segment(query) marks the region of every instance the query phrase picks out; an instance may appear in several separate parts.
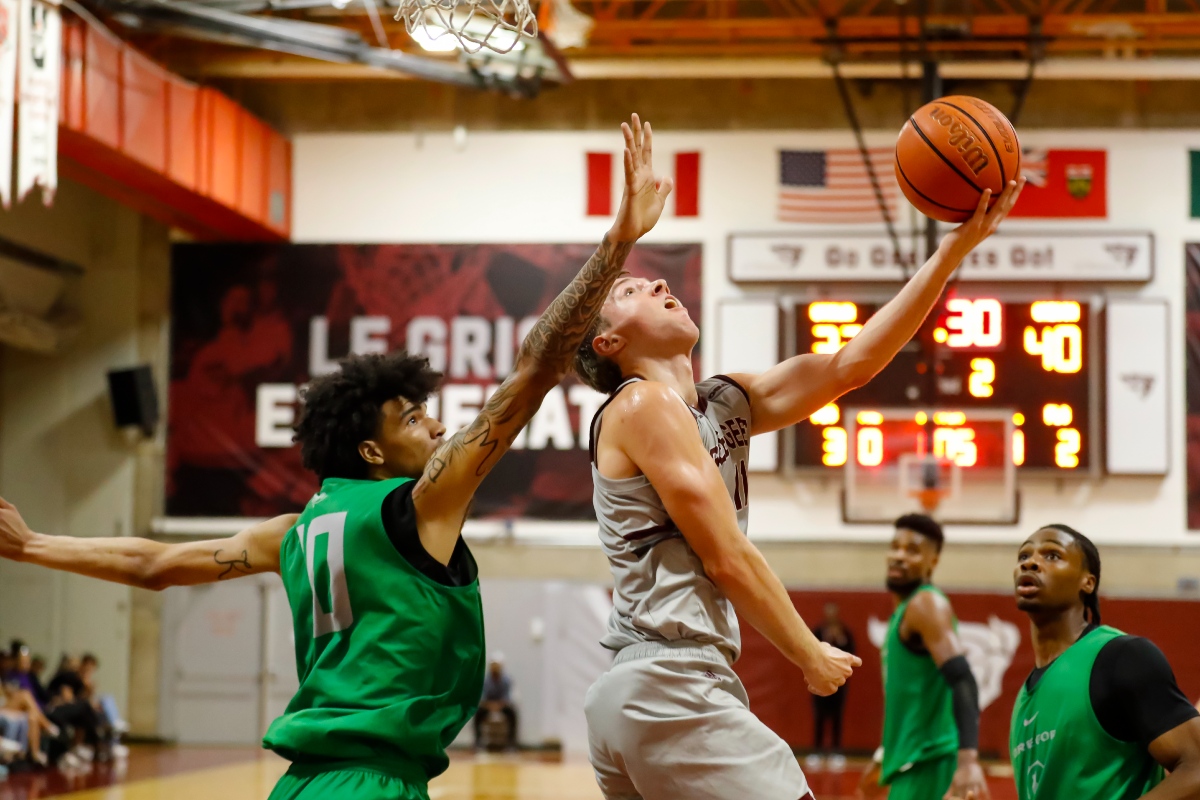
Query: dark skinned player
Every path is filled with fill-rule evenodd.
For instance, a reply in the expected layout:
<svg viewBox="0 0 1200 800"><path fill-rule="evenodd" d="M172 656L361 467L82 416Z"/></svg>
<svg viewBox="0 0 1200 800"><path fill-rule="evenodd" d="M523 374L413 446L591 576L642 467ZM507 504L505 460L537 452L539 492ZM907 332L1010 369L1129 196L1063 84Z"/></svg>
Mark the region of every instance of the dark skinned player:
<svg viewBox="0 0 1200 800"><path fill-rule="evenodd" d="M1020 546L1014 577L1017 606L1030 617L1036 667L1025 682L1013 710L1009 742L1019 800L1135 800L1180 800L1200 797L1200 716L1181 692L1166 657L1152 642L1101 624L1099 597L1101 565L1098 549L1085 535L1058 523L1038 530Z"/></svg>
<svg viewBox="0 0 1200 800"><path fill-rule="evenodd" d="M860 787L860 797L882 794L880 786L888 786L890 800L933 800L964 796L969 792L982 799L988 797L986 780L978 761L979 712L978 689L957 632L957 622L948 598L931 583L945 538L941 526L929 516L911 514L898 518L887 560L887 587L896 604L882 652L885 687L884 733L881 762L864 774Z"/></svg>

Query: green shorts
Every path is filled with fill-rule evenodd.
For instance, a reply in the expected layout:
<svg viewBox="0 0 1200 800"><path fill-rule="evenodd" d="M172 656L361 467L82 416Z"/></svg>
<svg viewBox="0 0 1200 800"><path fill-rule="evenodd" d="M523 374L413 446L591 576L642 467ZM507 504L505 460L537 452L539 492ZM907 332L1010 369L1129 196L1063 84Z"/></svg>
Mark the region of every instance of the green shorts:
<svg viewBox="0 0 1200 800"><path fill-rule="evenodd" d="M268 800L429 800L428 784L423 775L402 777L403 771L390 770L367 764L348 764L335 767L293 763L286 773L280 778Z"/></svg>
<svg viewBox="0 0 1200 800"><path fill-rule="evenodd" d="M950 788L957 768L957 753L935 759L917 763L910 769L895 776L891 781L888 800L941 800Z"/></svg>

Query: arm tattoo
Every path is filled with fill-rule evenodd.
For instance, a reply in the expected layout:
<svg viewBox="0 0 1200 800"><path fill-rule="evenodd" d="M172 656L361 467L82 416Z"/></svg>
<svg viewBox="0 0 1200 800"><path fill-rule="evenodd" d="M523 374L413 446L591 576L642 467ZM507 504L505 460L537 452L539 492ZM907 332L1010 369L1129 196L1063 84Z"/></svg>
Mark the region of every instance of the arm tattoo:
<svg viewBox="0 0 1200 800"><path fill-rule="evenodd" d="M538 409L545 394L568 368L575 353L600 311L633 246L633 242L614 242L606 235L599 247L568 287L561 292L541 316L522 344L517 359L517 365L534 365L533 375L547 379L541 382L518 368L489 399L473 423L453 436L436 450L425 468L422 484L414 489L414 498L430 486L435 485L455 459L466 457L472 447L476 448L474 477L483 477L489 472L498 456L506 450Z"/></svg>
<svg viewBox="0 0 1200 800"><path fill-rule="evenodd" d="M634 243L630 242L613 243L606 234L598 249L574 279L543 313L522 344L518 359L527 358L547 368L562 371L568 367L585 334L595 320L613 284L619 276Z"/></svg>
<svg viewBox="0 0 1200 800"><path fill-rule="evenodd" d="M218 577L218 581L228 577L237 577L253 574L253 569L248 558L248 550L243 550L240 558L235 557L229 560L222 560L220 556L223 550L218 549L214 554L214 561L219 565L227 567Z"/></svg>
<svg viewBox="0 0 1200 800"><path fill-rule="evenodd" d="M469 446L474 445L485 451L481 456L475 472L476 477L483 477L491 468L491 463L500 444L500 439L493 435L493 426L505 425L520 417L519 424L512 426L512 430L506 445L510 445L526 422L530 419L540 403L535 404L532 408L523 408L516 402L519 398L512 382L506 381L492 396L471 425L457 433L435 451L425 471L425 476L430 484L436 484L442 473L454 458L465 454Z"/></svg>

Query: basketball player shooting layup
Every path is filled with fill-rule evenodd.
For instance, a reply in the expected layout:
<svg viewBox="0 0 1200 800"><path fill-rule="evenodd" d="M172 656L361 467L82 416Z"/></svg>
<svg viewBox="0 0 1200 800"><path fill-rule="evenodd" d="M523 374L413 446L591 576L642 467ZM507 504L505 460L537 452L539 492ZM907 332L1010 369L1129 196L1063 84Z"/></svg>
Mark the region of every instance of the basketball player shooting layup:
<svg viewBox="0 0 1200 800"><path fill-rule="evenodd" d="M978 762L979 709L978 688L957 632L957 623L949 599L931 583L944 541L943 529L935 520L919 513L899 517L888 554L886 585L896 604L882 650L885 696L882 760L862 775L859 797L879 795L887 784L889 800L942 800L975 792L981 800L988 798L986 779Z"/></svg>
<svg viewBox="0 0 1200 800"><path fill-rule="evenodd" d="M861 660L818 641L795 610L784 587L747 537L749 437L796 424L881 371L918 329L962 259L997 228L1017 199L1021 186L1012 181L989 213L990 191L983 194L973 218L945 236L938 249L897 295L838 354L801 354L760 375L734 374L694 383L691 356L699 330L664 282L625 276L615 283L576 358L576 371L591 387L611 395L591 422L594 496L602 544L614 574L614 609L602 645L617 652L612 668L591 688L587 701L591 759L605 798L798 800L809 795L807 782L789 747L750 712L745 690L730 667L741 649L736 611L802 670L811 692L827 696L845 681Z"/></svg>
<svg viewBox="0 0 1200 800"><path fill-rule="evenodd" d="M1019 549L1014 577L1017 606L1030 617L1035 667L1021 688L1011 716L1010 751L1019 800L1180 800L1200 797L1200 717L1178 687L1169 663L1153 643L1102 624L1098 597L1102 564L1096 546L1085 536L1062 524L1038 529Z"/></svg>
<svg viewBox="0 0 1200 800"><path fill-rule="evenodd" d="M134 538L79 538L33 534L11 504L0 500L0 556L145 588L206 583L264 572L281 573L293 615L300 688L282 717L274 721L263 743L293 763L272 794L273 800L427 800L427 781L447 769L445 749L478 708L484 673L484 635L475 563L459 533L474 492L565 372L636 240L656 224L671 186L669 179L656 180L651 161L651 130L634 116L624 130L626 187L617 219L594 256L540 318L522 344L514 369L470 426L443 442L444 426L425 414L425 401L441 380L425 359L402 354L348 358L337 373L317 378L308 387L296 437L306 466L322 478L321 488L300 516L286 515L251 527L230 539L170 545Z"/></svg>

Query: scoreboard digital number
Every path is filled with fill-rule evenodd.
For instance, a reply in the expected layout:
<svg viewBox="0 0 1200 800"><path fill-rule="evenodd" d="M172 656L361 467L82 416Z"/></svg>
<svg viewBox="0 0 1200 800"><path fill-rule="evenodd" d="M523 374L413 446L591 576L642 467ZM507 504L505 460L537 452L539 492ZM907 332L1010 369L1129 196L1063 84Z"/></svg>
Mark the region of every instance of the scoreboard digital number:
<svg viewBox="0 0 1200 800"><path fill-rule="evenodd" d="M907 447L903 436L889 440L883 428L860 428L855 442L849 440L841 409L855 408L858 417L874 408L905 406L953 409L1009 409L1013 420L1011 458L1017 467L1063 473L1089 471L1097 444L1091 441L1094 360L1090 304L1074 300L1009 301L991 297L949 297L918 334L925 345L926 359L917 341L910 342L884 370L870 382L814 414L809 421L796 426L795 464L799 467L842 467L851 457L859 467L877 466L888 450ZM796 308L796 353L836 353L855 337L882 304L832 300L798 304ZM929 424L938 456L949 451L960 467L972 467L981 448L967 446L976 432L970 426Z"/></svg>

